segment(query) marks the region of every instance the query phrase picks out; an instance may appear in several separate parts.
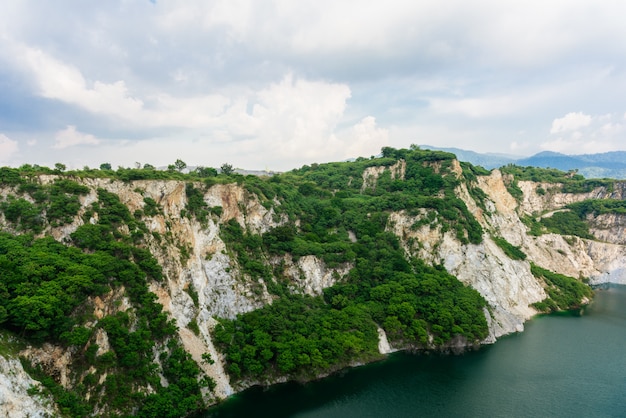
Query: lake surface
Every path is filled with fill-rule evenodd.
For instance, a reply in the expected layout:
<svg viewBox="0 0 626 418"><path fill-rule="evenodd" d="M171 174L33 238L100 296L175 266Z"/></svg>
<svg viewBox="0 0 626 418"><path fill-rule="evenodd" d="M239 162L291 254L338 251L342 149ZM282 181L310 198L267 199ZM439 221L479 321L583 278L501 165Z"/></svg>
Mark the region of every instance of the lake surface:
<svg viewBox="0 0 626 418"><path fill-rule="evenodd" d="M236 417L472 417L626 417L626 286L613 286L596 292L592 305L581 315L563 314L538 317L527 323L524 333L504 337L495 344L459 356L394 354L384 361L354 369L322 380L306 384L284 384L266 390L253 388L230 399L203 416L213 418Z"/></svg>

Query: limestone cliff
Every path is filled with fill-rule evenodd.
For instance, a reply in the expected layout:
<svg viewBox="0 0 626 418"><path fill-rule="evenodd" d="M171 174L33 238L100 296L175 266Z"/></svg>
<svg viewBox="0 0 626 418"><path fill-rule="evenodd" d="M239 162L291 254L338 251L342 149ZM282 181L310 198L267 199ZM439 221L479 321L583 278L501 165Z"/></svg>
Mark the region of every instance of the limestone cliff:
<svg viewBox="0 0 626 418"><path fill-rule="evenodd" d="M588 193L560 193L557 185L520 181L523 199L517 200L510 194L501 171L493 170L489 175L477 176L472 185L464 179L454 191L484 230L482 242L477 244L462 242L452 230L446 230L434 210L422 208L416 211L397 210L390 213L386 228L398 237L406 254L423 260L432 265L441 265L461 281L477 290L489 304L485 311L489 324L489 335L483 343L494 343L499 336L523 330L523 323L538 312L531 305L546 298L545 284L531 273L530 262L555 272L575 277L588 277L594 283L609 282L626 283L626 215L601 215L588 218L595 240L551 234L531 235L521 217L536 216L562 209L566 204L592 198L625 199L626 187L620 182L612 192L599 187ZM90 205L98 199L97 190L102 189L117 195L131 213L139 213L149 232L144 242L163 268L164 281L149 284L170 317L176 320L180 341L196 363L216 384L214 391L204 393L207 402L211 403L257 382L249 381L234 388L224 367L223 354L215 348L212 334L217 318L232 318L271 303L275 299L264 280L251 278L222 234L226 224L234 221L247 233L258 236L290 221L284 212L276 213L274 205L264 204L258 196L236 182L205 187L195 183L207 208L215 208L203 222L190 215L187 183L175 180L139 180L128 182L98 178L76 178L76 182L89 188L89 193L80 197L80 209L73 221L60 226L47 225L41 233L63 242L84 223L97 223L99 215L89 213ZM324 289L344 279L352 267L349 262L329 264L316 255L293 256L288 255L267 257L264 262L272 268L280 268L289 281L291 292L320 296ZM16 405L38 411L23 416L42 416L52 410L24 394L24 389L34 385L15 360L0 358L0 407L12 408ZM36 365L40 365L64 387L80 384L80 378L65 372L74 352L57 346L45 345L39 348L27 348L20 353ZM377 179L389 170L391 180L403 182L407 168L404 160L390 166L371 166L362 173L361 192L376 188ZM89 300L95 310L92 326L104 316L130 308L122 290ZM494 237L500 237L523 250L528 259L514 261L494 241ZM99 328L96 337L100 355L109 351L107 332ZM380 353L395 351L380 326ZM462 179L463 171L455 160L448 175ZM159 210L149 215L145 209L148 201L155 201ZM1 214L0 223L6 231L17 232ZM43 184L51 184L58 176L48 175L38 179ZM469 188L479 188L486 198L479 201ZM17 190L12 187L4 187L0 193L5 198ZM7 395L7 387L14 387L16 395ZM207 352L215 362L202 361ZM441 166L433 162L433 170L441 170Z"/></svg>
<svg viewBox="0 0 626 418"><path fill-rule="evenodd" d="M24 370L19 360L12 354L6 352L0 356L0 417L9 418L18 418L35 417L39 418L55 416L58 412L54 407L52 398L40 393L40 384L29 376ZM11 338L0 334L0 341L4 345L12 345Z"/></svg>

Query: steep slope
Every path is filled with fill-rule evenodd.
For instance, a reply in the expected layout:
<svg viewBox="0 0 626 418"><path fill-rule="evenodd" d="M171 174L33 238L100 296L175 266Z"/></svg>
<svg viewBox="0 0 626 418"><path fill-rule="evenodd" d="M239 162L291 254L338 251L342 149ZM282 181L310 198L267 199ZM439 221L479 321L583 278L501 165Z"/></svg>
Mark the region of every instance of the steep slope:
<svg viewBox="0 0 626 418"><path fill-rule="evenodd" d="M383 158L313 166L265 179L235 175L204 179L198 178L135 180L54 174L23 175L17 170L1 169L0 225L7 233L0 248L0 267L17 248L36 267L38 258L29 249L53 250L64 257L65 250L47 242L20 235L26 232L66 243L71 261L104 266L97 257L122 266L92 284L86 283L68 313L74 322L48 330L33 322L26 322L16 310L17 301L0 305L8 314L0 319L9 330L23 334L33 345L20 353L45 374L54 377L53 393L62 389L85 400L85 410L101 415L131 411L143 416L158 416L163 401L178 402L173 388L181 381L199 382L190 386L180 413L188 413L255 384L268 384L289 379L307 380L403 348L456 350L469 345L493 342L502 335L523 330L523 323L538 312L537 304L555 296L555 287L536 266L564 275L598 282L626 282L625 215L618 211L584 215L594 239L548 232L531 233L549 214L572 210L569 205L596 199L624 200L625 183L589 186L583 192L567 193L564 183L527 181L497 170L486 172L458 162L450 154L411 150L383 149ZM121 388L117 375L128 373L126 348L143 338L152 341L145 349L146 378L137 376L127 391L136 395L121 404L106 403ZM25 298L30 294L8 282L7 294ZM66 270L68 261L62 261L57 273L63 278ZM587 297L580 294L573 305L585 303ZM36 277L24 270L24 278ZM80 256L70 249L81 248Z"/></svg>

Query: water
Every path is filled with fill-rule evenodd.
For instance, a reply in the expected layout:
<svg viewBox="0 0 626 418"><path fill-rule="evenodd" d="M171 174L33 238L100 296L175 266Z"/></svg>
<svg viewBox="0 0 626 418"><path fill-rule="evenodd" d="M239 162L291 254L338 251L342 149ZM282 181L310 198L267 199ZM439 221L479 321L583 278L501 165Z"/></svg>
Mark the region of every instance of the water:
<svg viewBox="0 0 626 418"><path fill-rule="evenodd" d="M616 286L598 291L593 303L582 315L555 315L538 317L527 323L525 332L503 338L493 345L458 356L393 354L385 361L346 371L342 374L304 385L284 384L266 390L254 388L234 397L203 416L213 418L236 417L460 417L626 417L626 286Z"/></svg>

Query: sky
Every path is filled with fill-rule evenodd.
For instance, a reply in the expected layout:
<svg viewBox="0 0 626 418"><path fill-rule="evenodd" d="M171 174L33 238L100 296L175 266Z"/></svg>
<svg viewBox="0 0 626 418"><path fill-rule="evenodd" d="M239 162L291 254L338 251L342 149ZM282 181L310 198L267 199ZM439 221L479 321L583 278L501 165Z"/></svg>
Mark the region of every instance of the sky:
<svg viewBox="0 0 626 418"><path fill-rule="evenodd" d="M621 0L419 0L352 1L346 0L135 0L79 1L3 0L0 16L0 166L43 165L51 167L59 161L69 168L98 167L105 162L115 167L166 166L179 158L191 166L219 167L225 162L237 168L284 171L310 164L378 155L382 147L404 148L417 144L526 156L547 150L573 154L626 150L626 3Z"/></svg>

